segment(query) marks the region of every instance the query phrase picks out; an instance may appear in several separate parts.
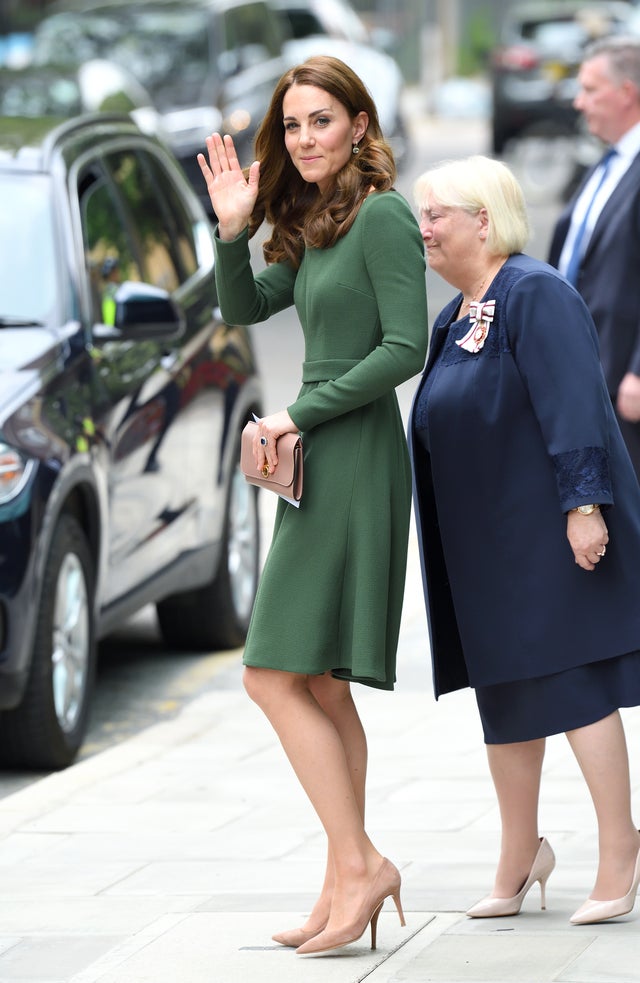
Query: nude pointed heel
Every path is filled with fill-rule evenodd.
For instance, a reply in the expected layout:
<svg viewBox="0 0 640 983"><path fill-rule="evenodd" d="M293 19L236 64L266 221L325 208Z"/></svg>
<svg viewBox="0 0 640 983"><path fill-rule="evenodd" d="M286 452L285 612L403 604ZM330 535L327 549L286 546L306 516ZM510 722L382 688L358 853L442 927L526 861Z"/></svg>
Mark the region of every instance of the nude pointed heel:
<svg viewBox="0 0 640 983"><path fill-rule="evenodd" d="M283 946L297 948L317 935L326 928L326 924L315 930L305 930L301 928L283 931L272 936L272 940Z"/></svg>
<svg viewBox="0 0 640 983"><path fill-rule="evenodd" d="M529 874L518 894L511 898L486 897L473 906L466 912L467 916L474 918L485 917L500 917L517 915L521 909L525 896L536 881L540 882L541 900L541 909L546 910L546 883L555 866L555 856L547 840L543 836L540 840L540 845Z"/></svg>
<svg viewBox="0 0 640 983"><path fill-rule="evenodd" d="M377 926L378 918L384 902L381 902L371 917L370 925L371 935L371 950L375 950L377 945Z"/></svg>
<svg viewBox="0 0 640 983"><path fill-rule="evenodd" d="M588 898L575 913L571 916L570 921L573 925L591 924L626 915L633 910L640 881L640 850L637 855L630 891L624 897L607 901L600 901Z"/></svg>
<svg viewBox="0 0 640 983"><path fill-rule="evenodd" d="M393 897L402 927L406 924L400 898L401 877L398 870L388 859L384 858L358 914L357 918L347 927L337 930L327 931L326 929L299 947L296 952L301 955L314 955L341 948L361 938L369 924L371 928L371 948L375 950L377 941L377 924L380 912L387 897Z"/></svg>
<svg viewBox="0 0 640 983"><path fill-rule="evenodd" d="M384 897L378 907L371 917L371 949L376 950L377 934L377 923L379 915L384 903ZM399 881L397 892L391 895L399 916L401 926L404 927L406 923L402 907L399 890Z"/></svg>

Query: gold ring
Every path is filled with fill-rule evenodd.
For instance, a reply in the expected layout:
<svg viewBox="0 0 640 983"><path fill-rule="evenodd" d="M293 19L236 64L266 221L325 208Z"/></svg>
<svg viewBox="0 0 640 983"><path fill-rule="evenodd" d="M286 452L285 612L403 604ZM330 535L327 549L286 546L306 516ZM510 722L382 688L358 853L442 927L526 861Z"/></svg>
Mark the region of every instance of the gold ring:
<svg viewBox="0 0 640 983"><path fill-rule="evenodd" d="M265 463L262 468L261 471L263 477L266 478L269 476L269 467L268 463Z"/></svg>

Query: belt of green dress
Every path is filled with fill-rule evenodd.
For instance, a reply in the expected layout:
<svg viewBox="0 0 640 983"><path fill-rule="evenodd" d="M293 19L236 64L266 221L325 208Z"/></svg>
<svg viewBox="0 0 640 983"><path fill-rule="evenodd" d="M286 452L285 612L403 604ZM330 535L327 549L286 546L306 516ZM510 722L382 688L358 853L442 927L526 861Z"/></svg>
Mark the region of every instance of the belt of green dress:
<svg viewBox="0 0 640 983"><path fill-rule="evenodd" d="M362 359L326 359L327 360L304 361L302 367L302 382L307 383L328 381L338 378L359 364Z"/></svg>

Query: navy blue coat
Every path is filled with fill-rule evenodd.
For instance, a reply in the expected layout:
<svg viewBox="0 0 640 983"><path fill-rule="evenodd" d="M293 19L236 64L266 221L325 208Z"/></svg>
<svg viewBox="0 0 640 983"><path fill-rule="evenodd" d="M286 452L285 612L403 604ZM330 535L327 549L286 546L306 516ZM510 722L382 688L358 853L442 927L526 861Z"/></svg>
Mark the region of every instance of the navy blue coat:
<svg viewBox="0 0 640 983"><path fill-rule="evenodd" d="M601 367L594 323L582 298L551 266L521 254L510 257L483 298L496 300L495 316L483 348L475 355L457 347L447 332L461 300L460 294L443 309L434 325L425 373L416 393L408 427L414 472L414 496L433 663L435 696L461 688L537 677L640 649L640 489L614 415ZM610 537L606 556L593 573L578 568L566 535L566 512L577 504L601 502ZM425 408L419 394L432 368L428 401L429 453L415 434ZM465 319L455 335L462 338L469 324Z"/></svg>

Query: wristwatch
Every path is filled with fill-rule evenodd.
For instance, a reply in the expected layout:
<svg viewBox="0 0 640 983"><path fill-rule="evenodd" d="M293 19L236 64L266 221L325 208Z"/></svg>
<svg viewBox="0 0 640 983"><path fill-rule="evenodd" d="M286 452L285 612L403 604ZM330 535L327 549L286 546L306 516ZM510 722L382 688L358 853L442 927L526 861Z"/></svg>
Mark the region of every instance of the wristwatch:
<svg viewBox="0 0 640 983"><path fill-rule="evenodd" d="M585 504L587 505L582 505L570 510L571 511L580 513L582 515L589 515L596 511L600 508L599 504Z"/></svg>

